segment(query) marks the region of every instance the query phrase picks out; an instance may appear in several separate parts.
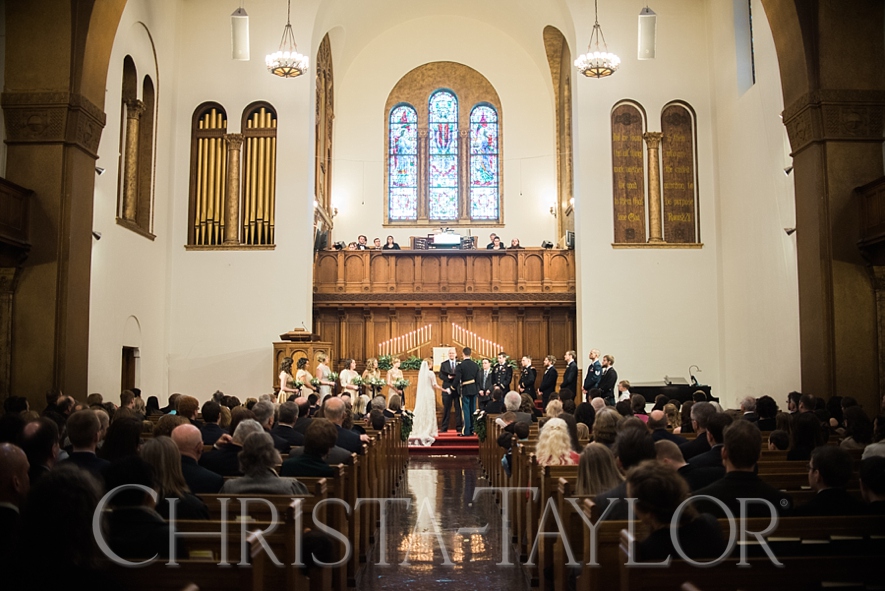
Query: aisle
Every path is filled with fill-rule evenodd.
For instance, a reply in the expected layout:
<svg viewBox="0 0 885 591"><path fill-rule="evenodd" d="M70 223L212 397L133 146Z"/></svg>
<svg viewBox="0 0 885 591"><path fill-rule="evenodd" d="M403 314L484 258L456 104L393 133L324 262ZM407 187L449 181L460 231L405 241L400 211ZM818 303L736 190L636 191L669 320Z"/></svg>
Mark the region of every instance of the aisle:
<svg viewBox="0 0 885 591"><path fill-rule="evenodd" d="M452 591L453 585L463 585L470 589L507 589L511 591L530 591L521 566L497 566L502 556L500 515L491 495L486 494L470 507L475 487L484 485L486 481L476 482L481 472L476 456L457 457L443 456L419 457L411 456L405 489L412 500L408 510L401 505L392 506L388 515L386 559L390 566L380 566L380 536L376 536L376 549L372 560L363 573L357 588L362 590L409 589L406 585L418 585L411 591L440 590ZM453 565L446 566L430 519L434 519ZM489 528L485 534L460 534L458 528L480 527L487 524ZM409 564L403 565L407 551ZM430 500L429 505L421 503L426 498ZM511 560L516 561L511 549Z"/></svg>

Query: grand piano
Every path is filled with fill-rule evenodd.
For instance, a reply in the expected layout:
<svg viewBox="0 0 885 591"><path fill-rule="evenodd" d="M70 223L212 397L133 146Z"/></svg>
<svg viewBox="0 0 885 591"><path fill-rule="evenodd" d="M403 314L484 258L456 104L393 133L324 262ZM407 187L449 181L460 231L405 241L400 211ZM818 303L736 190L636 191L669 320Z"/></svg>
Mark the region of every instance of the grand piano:
<svg viewBox="0 0 885 591"><path fill-rule="evenodd" d="M691 385L688 381L683 378L667 378L666 381L638 383L631 383L630 388L630 394L640 394L646 399L647 403L653 403L656 396L663 394L670 398L684 402L692 399L693 392L700 390L705 393L708 401L720 402L718 398L711 395L711 387L708 385Z"/></svg>

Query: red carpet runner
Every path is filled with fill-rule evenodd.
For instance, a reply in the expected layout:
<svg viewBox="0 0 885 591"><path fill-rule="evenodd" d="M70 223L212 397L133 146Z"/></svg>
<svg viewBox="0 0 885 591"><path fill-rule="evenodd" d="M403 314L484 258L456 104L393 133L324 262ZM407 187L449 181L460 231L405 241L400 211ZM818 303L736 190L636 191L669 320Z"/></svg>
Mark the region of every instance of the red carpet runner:
<svg viewBox="0 0 885 591"><path fill-rule="evenodd" d="M445 433L441 433L432 446L409 446L409 450L410 454L435 455L449 454L453 455L478 454L478 440L475 435L467 437L460 437L453 431L449 431Z"/></svg>

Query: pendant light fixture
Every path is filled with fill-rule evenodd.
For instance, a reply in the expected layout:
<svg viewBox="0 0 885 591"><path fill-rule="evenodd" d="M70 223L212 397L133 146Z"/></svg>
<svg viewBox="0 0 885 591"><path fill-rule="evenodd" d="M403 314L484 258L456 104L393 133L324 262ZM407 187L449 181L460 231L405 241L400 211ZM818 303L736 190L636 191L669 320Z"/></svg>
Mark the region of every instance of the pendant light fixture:
<svg viewBox="0 0 885 591"><path fill-rule="evenodd" d="M300 76L305 73L309 66L309 57L298 53L293 31L290 20L291 8L291 0L288 0L287 19L278 51L266 56L266 63L269 73L285 78L292 78Z"/></svg>
<svg viewBox="0 0 885 591"><path fill-rule="evenodd" d="M242 61L250 61L249 26L249 18L244 8L241 6L231 14L231 37L232 59Z"/></svg>
<svg viewBox="0 0 885 591"><path fill-rule="evenodd" d="M600 78L610 76L620 67L620 59L617 55L608 52L607 45L598 20L598 0L594 0L596 19L590 39L587 53L581 55L575 60L574 64L580 73L587 77ZM600 38L602 42L602 48L600 48Z"/></svg>

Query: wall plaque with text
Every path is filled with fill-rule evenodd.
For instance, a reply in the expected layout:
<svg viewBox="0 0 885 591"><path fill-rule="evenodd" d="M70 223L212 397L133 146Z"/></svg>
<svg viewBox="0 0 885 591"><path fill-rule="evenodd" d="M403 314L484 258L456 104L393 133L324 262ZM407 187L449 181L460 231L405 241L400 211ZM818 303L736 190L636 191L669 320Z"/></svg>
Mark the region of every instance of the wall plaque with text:
<svg viewBox="0 0 885 591"><path fill-rule="evenodd" d="M646 243L645 223L645 197L642 135L644 131L643 117L639 109L631 104L621 104L612 111L612 141L614 236L614 243Z"/></svg>
<svg viewBox="0 0 885 591"><path fill-rule="evenodd" d="M663 133L662 144L663 234L664 240L669 243L696 243L697 237L696 183L694 149L694 129L692 113L682 104L671 104L662 111L661 128Z"/></svg>

